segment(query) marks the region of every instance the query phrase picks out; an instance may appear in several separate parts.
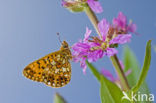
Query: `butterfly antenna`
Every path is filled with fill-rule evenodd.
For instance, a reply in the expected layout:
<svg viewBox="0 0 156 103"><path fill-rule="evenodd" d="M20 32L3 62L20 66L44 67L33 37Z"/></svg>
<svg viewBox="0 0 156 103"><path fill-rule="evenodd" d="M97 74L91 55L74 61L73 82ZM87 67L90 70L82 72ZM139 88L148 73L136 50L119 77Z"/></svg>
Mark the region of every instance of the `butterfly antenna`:
<svg viewBox="0 0 156 103"><path fill-rule="evenodd" d="M62 42L60 38L60 34L58 32L57 34L58 38L60 43L62 44Z"/></svg>

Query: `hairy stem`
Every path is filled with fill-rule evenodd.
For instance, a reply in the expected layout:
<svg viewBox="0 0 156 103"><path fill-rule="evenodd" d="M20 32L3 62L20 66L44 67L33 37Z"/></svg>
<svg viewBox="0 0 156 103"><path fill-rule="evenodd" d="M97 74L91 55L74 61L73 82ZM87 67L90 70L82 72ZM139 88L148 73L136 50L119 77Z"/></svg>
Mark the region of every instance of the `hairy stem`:
<svg viewBox="0 0 156 103"><path fill-rule="evenodd" d="M114 56L110 57L111 60L113 65L114 65L115 68L118 74L121 84L123 90L128 91L130 88L126 77L123 70L122 71L121 64L120 66L119 60L115 54ZM96 16L89 6L87 8L86 6L85 12L93 25L98 35L102 38L102 37L98 29L98 20Z"/></svg>

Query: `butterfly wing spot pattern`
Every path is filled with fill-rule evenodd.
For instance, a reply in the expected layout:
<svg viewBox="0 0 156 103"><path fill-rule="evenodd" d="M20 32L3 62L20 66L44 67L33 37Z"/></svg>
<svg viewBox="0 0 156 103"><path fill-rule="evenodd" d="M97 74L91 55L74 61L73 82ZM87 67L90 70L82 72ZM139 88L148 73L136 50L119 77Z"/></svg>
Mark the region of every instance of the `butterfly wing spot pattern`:
<svg viewBox="0 0 156 103"><path fill-rule="evenodd" d="M23 71L23 75L29 79L34 80L32 81L42 82L49 86L56 88L62 87L69 83L71 79L71 65L69 61L70 60L72 59L71 53L67 43L66 41L63 41L60 50L47 55L44 57L31 63L27 66L25 67Z"/></svg>

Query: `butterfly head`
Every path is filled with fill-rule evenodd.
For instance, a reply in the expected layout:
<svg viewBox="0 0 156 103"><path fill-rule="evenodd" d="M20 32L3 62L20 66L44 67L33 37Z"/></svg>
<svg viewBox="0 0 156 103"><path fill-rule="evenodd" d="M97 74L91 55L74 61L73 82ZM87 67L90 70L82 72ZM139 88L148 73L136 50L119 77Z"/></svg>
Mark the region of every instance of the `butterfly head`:
<svg viewBox="0 0 156 103"><path fill-rule="evenodd" d="M61 49L69 49L68 43L65 41L63 41L62 44Z"/></svg>
<svg viewBox="0 0 156 103"><path fill-rule="evenodd" d="M71 61L72 57L72 56L69 45L68 44L65 40L64 42L63 40L62 45L60 49Z"/></svg>

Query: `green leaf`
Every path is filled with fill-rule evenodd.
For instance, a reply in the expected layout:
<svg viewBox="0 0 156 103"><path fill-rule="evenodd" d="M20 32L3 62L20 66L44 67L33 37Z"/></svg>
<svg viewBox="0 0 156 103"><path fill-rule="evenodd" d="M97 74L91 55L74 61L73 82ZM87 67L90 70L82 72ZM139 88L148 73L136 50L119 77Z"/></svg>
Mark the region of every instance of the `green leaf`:
<svg viewBox="0 0 156 103"><path fill-rule="evenodd" d="M91 71L98 81L100 81L100 75L101 75L95 67L90 63L86 60L86 63L88 67L89 67Z"/></svg>
<svg viewBox="0 0 156 103"><path fill-rule="evenodd" d="M130 69L131 69L132 72L127 76L127 79L131 88L136 85L137 81L139 77L139 75L138 75L141 71L139 63L135 55L132 51L128 46L125 46L124 49L124 54L123 58L124 57L123 59L125 68L124 71L125 72ZM145 81L144 81L139 90L137 90L141 93L139 94L148 94L150 93L147 85ZM141 102L136 102L139 103L146 103L145 101L143 102L139 101Z"/></svg>
<svg viewBox="0 0 156 103"><path fill-rule="evenodd" d="M124 49L124 57L123 55L124 59L123 57L124 67L125 67L124 72L128 71L130 68L132 72L127 76L127 77L130 87L132 87L136 84L137 80L136 80L138 77L138 73L140 73L140 67L137 59L136 58L136 57L133 52L132 52L128 46L125 46Z"/></svg>
<svg viewBox="0 0 156 103"><path fill-rule="evenodd" d="M123 95L123 94L121 90L118 86L107 79L102 75L101 76L101 81L100 79L101 85L100 91L101 97L101 102L104 103L121 103Z"/></svg>
<svg viewBox="0 0 156 103"><path fill-rule="evenodd" d="M146 47L146 51L145 55L144 62L141 73L139 79L137 83L133 88L132 90L135 92L139 91L138 90L141 86L145 80L146 77L150 66L151 58L151 41L150 39L147 43Z"/></svg>
<svg viewBox="0 0 156 103"><path fill-rule="evenodd" d="M63 97L59 95L61 94L57 93L56 93L54 97L54 103L67 103Z"/></svg>
<svg viewBox="0 0 156 103"><path fill-rule="evenodd" d="M120 88L115 84L111 82L111 81L107 79L102 75L98 72L98 71L92 64L87 61L86 62L87 66L88 66L93 74L96 78L101 84L100 92L101 94L101 99L102 103L120 103L123 96L123 94ZM125 102L128 103L130 102ZM116 96L117 95L119 96Z"/></svg>

